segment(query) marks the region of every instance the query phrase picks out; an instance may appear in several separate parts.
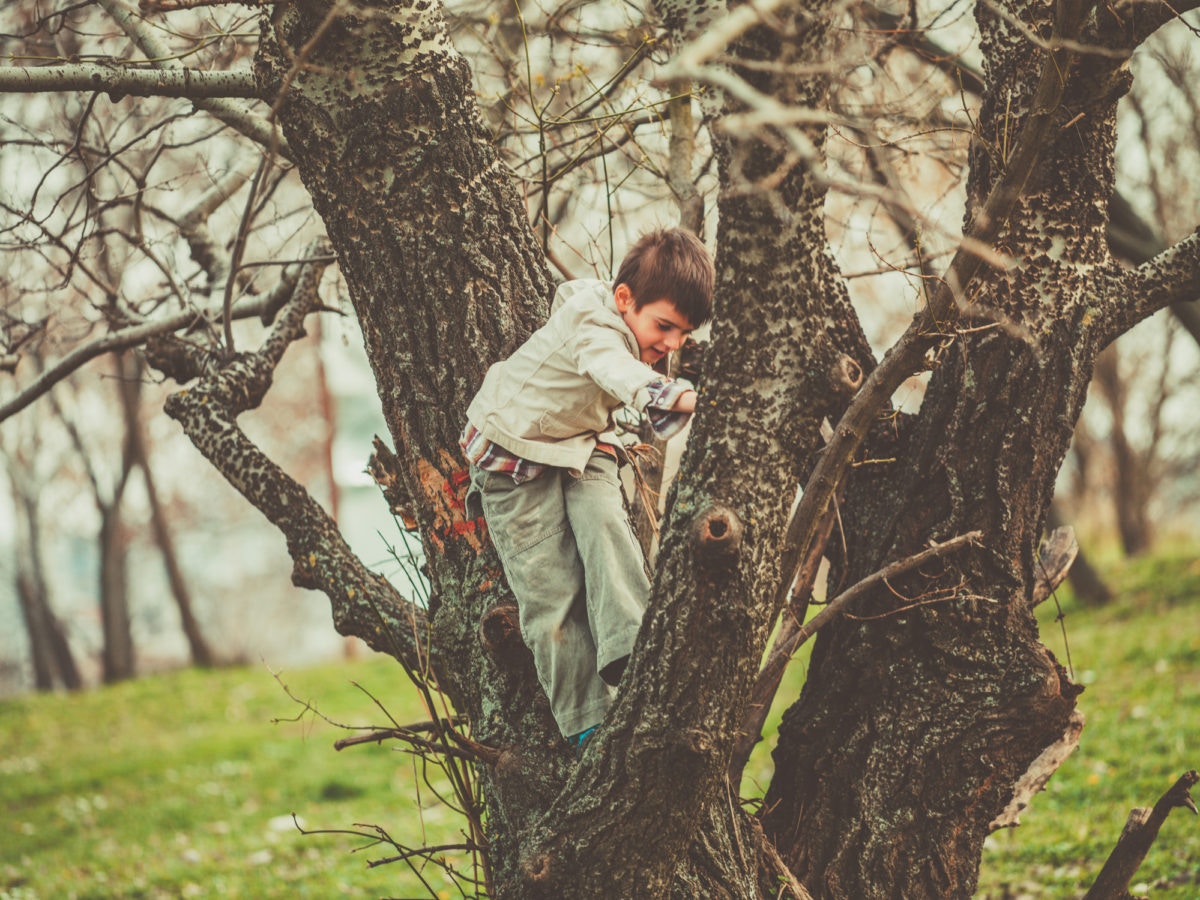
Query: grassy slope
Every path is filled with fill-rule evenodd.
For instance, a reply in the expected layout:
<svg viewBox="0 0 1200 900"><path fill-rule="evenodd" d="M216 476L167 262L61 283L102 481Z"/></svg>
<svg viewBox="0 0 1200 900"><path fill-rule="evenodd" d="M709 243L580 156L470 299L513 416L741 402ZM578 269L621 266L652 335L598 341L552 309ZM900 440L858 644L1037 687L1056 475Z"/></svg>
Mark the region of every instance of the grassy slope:
<svg viewBox="0 0 1200 900"><path fill-rule="evenodd" d="M420 845L426 827L433 841L456 840L457 821L422 788L426 809L417 810L411 758L386 746L368 745L337 752L330 745L344 733L310 715L291 722L301 711L264 667L207 672L187 671L69 696L31 696L0 705L0 898L67 898L429 896L401 864L368 870L366 863L392 852L369 842L349 835L300 835L289 816L296 812L307 829L347 829L358 823L379 824L404 842ZM296 696L308 699L333 718L355 724L383 724L384 714L349 682L353 679L381 698L404 698L389 710L401 723L427 719L398 667L383 657L364 662L307 669L280 676ZM436 870L428 875L443 897L459 896Z"/></svg>
<svg viewBox="0 0 1200 900"><path fill-rule="evenodd" d="M330 746L343 733L312 718L271 724L300 712L265 668L178 673L71 696L32 696L0 704L0 898L64 898L428 896L416 879L398 864L369 870L365 862L388 854L388 848L364 848L366 840L342 835L299 835L288 818L295 811L309 829L348 828L358 822L379 824L410 845L458 840L458 820L422 787L422 810L415 803L413 766L408 756L374 744L337 753ZM1082 610L1061 593L1075 676L1088 686L1080 705L1089 718L1081 746L1023 816L1023 827L992 836L984 862L979 898L1078 898L1094 876L1134 805L1151 805L1184 769L1200 766L1200 563L1192 552L1132 564L1114 577L1121 598L1103 611ZM397 666L380 659L284 673L283 682L337 720L359 724L380 723L384 714L349 682L357 681L383 700L400 722L427 718ZM1137 878L1156 900L1192 900L1200 895L1200 823L1186 811L1174 812ZM1066 658L1053 600L1041 609L1046 641L1062 659ZM769 772L768 738L747 770L762 779ZM460 895L436 870L428 869L428 879L442 897ZM790 677L802 678L804 660L797 660Z"/></svg>

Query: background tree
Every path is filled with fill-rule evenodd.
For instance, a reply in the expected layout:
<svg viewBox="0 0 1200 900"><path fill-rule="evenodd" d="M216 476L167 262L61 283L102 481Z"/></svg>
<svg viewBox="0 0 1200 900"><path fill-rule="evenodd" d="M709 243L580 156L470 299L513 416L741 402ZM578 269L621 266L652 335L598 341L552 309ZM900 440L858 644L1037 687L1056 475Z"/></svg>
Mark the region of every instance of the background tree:
<svg viewBox="0 0 1200 900"><path fill-rule="evenodd" d="M932 71L907 96L916 63L889 34L858 27L866 12L834 6L659 4L662 30L609 4L563 6L536 23L498 19L487 27L525 46L525 102L512 84L490 110L511 109L523 126L490 134L480 116L472 73L436 4L300 2L274 8L262 20L253 71L217 72L249 54L239 13L163 2L140 18L117 0L102 0L26 26L37 36L66 26L108 35L118 24L143 64L112 67L83 62L5 72L1 84L185 96L261 146L232 237L166 266L137 314L108 318L101 350L143 343L151 366L184 385L165 405L199 449L287 538L295 583L327 593L337 627L435 678L472 725L469 739L434 721L434 741L474 754L487 808L487 888L497 896L776 896L969 896L985 838L1022 794L1021 777L1078 737L1077 688L1039 639L1031 608L1039 595L1039 542L1055 481L1100 350L1151 312L1198 296L1200 245L1196 232L1137 268L1122 267L1106 243L1118 100L1129 88L1128 56L1181 10L1160 5L981 4L974 10L984 64L981 104L949 119L969 148L962 233L926 215L886 175L891 152L876 154L880 178L862 179L832 151L834 134L907 150L930 132L921 108L943 129L958 86ZM578 765L557 735L516 629L498 563L477 522L464 521L457 439L465 406L488 364L510 352L546 315L561 217L583 161L616 166L623 188L653 190L658 94L630 73L651 61L664 84L702 87L716 178L718 307L701 383L702 405L667 506L650 608L616 706ZM275 367L320 302L320 273L335 257L362 330L393 448L380 447L374 466L392 504L420 529L433 593L427 608L410 603L351 554L328 515L239 429L236 417L263 402ZM813 557L836 498L841 530L831 583L849 588L820 632L805 691L785 715L764 805L755 813L739 806L731 764L739 738L753 738L760 664L802 562ZM878 364L825 231L828 193L870 199L919 234L891 264L913 275L920 297L910 326ZM257 215L298 172L333 246L277 256L297 263L255 297L244 286ZM156 241L176 247L190 219L144 214L158 190L141 166L108 201L133 207ZM593 36L627 61L611 77L557 64L559 33ZM918 411L891 409L892 396L908 377L933 369ZM607 214L579 230L608 251L595 264L620 256ZM181 120L164 147L202 139L210 119ZM267 327L252 339L234 334L234 318L265 313ZM49 215L55 229L72 271L79 242ZM880 80L879 105L850 104L868 80ZM264 230L260 251L300 245ZM7 415L37 396L35 381L4 407ZM550 58L559 77L538 80L534 61ZM937 25L914 8L907 32ZM524 145L535 174L511 162ZM228 98L260 98L257 111Z"/></svg>
<svg viewBox="0 0 1200 900"><path fill-rule="evenodd" d="M47 577L43 539L44 516L42 503L46 485L56 467L48 457L43 408L21 419L5 423L0 449L11 489L15 539L13 543L13 572L16 594L28 637L35 689L50 690L59 685L73 690L82 687L82 679L62 620L55 614L52 591Z"/></svg>

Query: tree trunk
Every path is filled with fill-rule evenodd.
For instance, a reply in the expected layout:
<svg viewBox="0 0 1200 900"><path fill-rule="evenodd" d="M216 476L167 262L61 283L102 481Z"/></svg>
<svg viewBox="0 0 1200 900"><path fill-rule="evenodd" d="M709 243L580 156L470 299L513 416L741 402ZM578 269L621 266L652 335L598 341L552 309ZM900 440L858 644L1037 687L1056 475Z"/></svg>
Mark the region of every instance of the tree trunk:
<svg viewBox="0 0 1200 900"><path fill-rule="evenodd" d="M31 661L33 666L35 687L42 691L53 690L56 680L71 690L80 689L82 682L69 642L62 624L52 611L48 586L45 579L40 540L40 526L37 499L19 490L14 480L14 504L16 508L16 591L29 640Z"/></svg>
<svg viewBox="0 0 1200 900"><path fill-rule="evenodd" d="M204 667L212 666L215 660L194 614L192 600L185 576L179 562L167 515L162 505L150 461L147 443L139 413L140 384L145 368L138 359L121 360L122 377L119 386L127 437L132 461L140 467L144 480L150 512L153 536L162 558L170 590L180 615L182 629L188 642L193 665Z"/></svg>
<svg viewBox="0 0 1200 900"><path fill-rule="evenodd" d="M102 679L109 684L134 677L136 669L128 600L127 555L127 535L120 513L120 492L116 501L101 508L101 524L97 540L99 552L99 600L103 638L102 661Z"/></svg>
<svg viewBox="0 0 1200 900"><path fill-rule="evenodd" d="M480 624L486 614L513 601L500 586L498 560L477 523L465 520L461 499L465 468L457 443L467 404L490 362L511 353L545 317L552 288L543 256L524 218L524 209L479 122L467 64L449 45L439 8L425 3L420 11L393 5L362 21L332 27L311 51L310 64L291 81L279 116L302 176L327 227L358 316L398 460L398 491L408 497L423 535L433 589L431 601L433 665L458 710L470 717L473 738L500 750L504 764L480 771L488 801L490 850L497 896L519 896L524 878L519 838L549 806L570 769L571 756L557 734L527 651L480 644ZM290 61L320 25L325 12L315 4L294 4L281 9L262 40L256 66L270 93L289 75Z"/></svg>
<svg viewBox="0 0 1200 900"><path fill-rule="evenodd" d="M1151 461L1135 449L1130 441L1126 425L1127 390L1120 371L1119 357L1117 345L1113 345L1100 355L1096 365L1095 383L1109 408L1111 419L1108 443L1112 456L1113 471L1112 484L1113 501L1122 548L1127 556L1135 556L1148 549L1152 541L1152 531L1148 510L1148 506L1152 492L1151 480L1153 476L1147 469Z"/></svg>
<svg viewBox="0 0 1200 900"><path fill-rule="evenodd" d="M1060 126L1038 160L996 248L1023 264L981 280L959 305L963 328L940 356L917 418L887 447L876 439L871 456L897 459L888 469L863 470L849 483L844 514L851 581L934 541L979 528L983 545L871 595L845 620L820 634L801 699L784 717L763 824L786 860L815 897L971 896L984 838L1029 763L1065 731L1078 689L1039 639L1030 606L1036 551L1054 482L1087 389L1096 355L1129 320L1124 275L1104 244L1105 205L1111 193L1115 103L1127 82L1112 62L1090 57L1074 63L1057 121L1080 114L1070 129ZM1065 72L1062 58L1030 66L1022 41L1003 41L1008 23L982 5L977 10L990 69L971 159L968 229L1006 173L990 152L1004 136L1019 134L1023 121L1050 111L1038 97ZM1052 23L1048 9L1037 9L1036 28L1071 33L1070 22Z"/></svg>

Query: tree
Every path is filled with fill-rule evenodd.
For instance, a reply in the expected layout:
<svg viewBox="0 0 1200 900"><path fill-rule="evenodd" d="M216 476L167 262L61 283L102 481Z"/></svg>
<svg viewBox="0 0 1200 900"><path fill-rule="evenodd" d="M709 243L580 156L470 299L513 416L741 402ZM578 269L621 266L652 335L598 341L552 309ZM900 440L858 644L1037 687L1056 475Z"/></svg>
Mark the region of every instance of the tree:
<svg viewBox="0 0 1200 900"><path fill-rule="evenodd" d="M44 426L37 416L27 416L24 421L9 423L4 430L4 440L0 445L12 494L15 527L14 556L15 589L27 633L35 687L39 690L51 690L59 683L72 690L82 687L82 680L62 621L54 612L51 591L46 574L42 533L44 519L42 501L43 489L49 479L44 440Z"/></svg>
<svg viewBox="0 0 1200 900"><path fill-rule="evenodd" d="M457 438L466 404L489 363L508 353L545 317L552 279L547 263L556 211L548 162L568 144L553 116L579 107L552 93L521 138L541 145L541 182L529 184L535 223L481 120L471 74L436 3L297 3L274 7L262 20L253 75L191 70L118 0L99 0L152 66L96 67L88 62L5 73L4 84L186 96L265 148L231 247L215 245L225 269L201 263L186 276L219 301L179 319L114 319L104 347L145 340L150 365L185 385L165 405L199 449L287 537L295 583L328 593L337 628L434 676L472 726L455 747L475 755L486 798L488 885L496 897L773 896L969 896L985 839L1010 804L1028 801L1017 782L1078 737L1077 688L1039 639L1031 608L1039 592L1038 545L1055 480L1100 350L1153 311L1198 296L1200 232L1133 268L1121 267L1106 243L1117 102L1129 88L1128 55L1180 12L1179 6L980 3L975 10L986 85L970 124L965 226L949 243L901 192L845 175L826 152L829 133L861 133L890 150L903 114L875 124L871 109L834 111L826 102L847 59L864 60L889 90L910 84L914 59L885 33L855 30L862 14L836 5L659 3L663 31L675 50L659 73L664 83L703 86L718 179L718 310L701 380L702 405L667 506L650 608L616 706L578 764L557 736L513 622L498 562L477 523L464 519ZM433 595L427 609L410 603L350 554L330 518L238 429L236 415L263 402L275 364L319 304L319 275L333 256L316 247L260 301L237 294L248 224L281 159L295 165L322 221L360 323L394 447L375 456L390 501L420 528ZM730 767L772 631L836 501L843 535L832 557L833 583L852 586L820 631L804 692L786 714L762 811L740 808ZM824 231L830 189L872 199L922 247L949 245L948 264L913 259L923 301L906 332L877 364ZM265 308L275 311L258 350L235 348L232 319ZM891 395L907 376L933 369L919 412L891 410ZM270 108L257 116L221 96L260 97ZM223 36L210 50L224 67L235 55ZM191 4L160 1L148 20ZM453 743L445 722L433 724L436 742ZM617 77L594 87L609 102ZM191 293L173 285L159 304ZM639 44L659 39L641 22Z"/></svg>

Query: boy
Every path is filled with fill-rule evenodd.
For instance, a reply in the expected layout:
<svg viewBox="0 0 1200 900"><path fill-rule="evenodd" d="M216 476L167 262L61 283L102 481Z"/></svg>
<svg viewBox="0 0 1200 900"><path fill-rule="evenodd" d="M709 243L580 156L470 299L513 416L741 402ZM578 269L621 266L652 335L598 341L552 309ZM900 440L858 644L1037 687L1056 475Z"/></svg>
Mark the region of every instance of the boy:
<svg viewBox="0 0 1200 900"><path fill-rule="evenodd" d="M626 404L645 410L656 433L664 439L680 431L695 408L696 393L652 369L710 317L714 267L701 241L685 229L668 229L644 234L625 256L613 285L587 279L560 284L549 320L508 359L491 367L469 408L461 444L472 469L468 506L482 511L519 608L520 626L560 731L579 751L607 710L634 643L650 592L642 554L629 525L617 473L617 441L611 432L613 411Z"/></svg>

